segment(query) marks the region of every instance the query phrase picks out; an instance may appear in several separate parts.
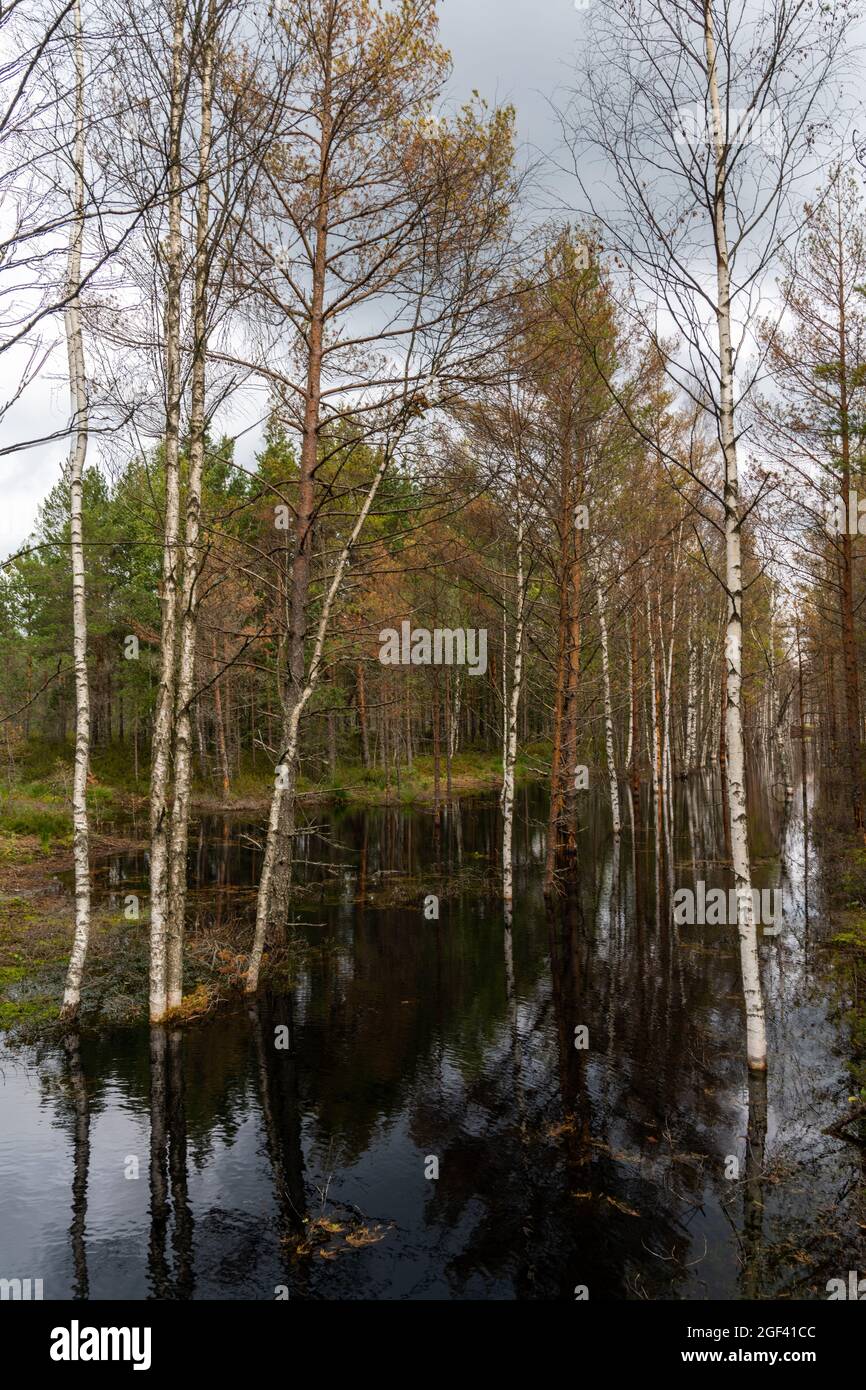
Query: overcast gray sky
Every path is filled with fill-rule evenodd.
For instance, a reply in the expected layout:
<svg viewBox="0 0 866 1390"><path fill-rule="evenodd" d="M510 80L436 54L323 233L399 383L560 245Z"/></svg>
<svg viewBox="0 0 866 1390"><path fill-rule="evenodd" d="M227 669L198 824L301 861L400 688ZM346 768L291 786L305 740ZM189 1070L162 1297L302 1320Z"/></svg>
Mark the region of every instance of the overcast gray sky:
<svg viewBox="0 0 866 1390"><path fill-rule="evenodd" d="M524 146L549 150L556 144L556 129L547 102L557 86L567 80L571 58L581 40L585 18L571 0L440 0L441 39L452 52L455 64L450 96L460 103L475 89L495 103L513 102L518 111L519 138ZM0 458L3 482L0 512L0 557L20 547L32 528L39 503L58 478L67 447L62 443L28 449ZM65 353L57 351L42 380L35 383L6 419L3 442L37 437L63 425L67 414L67 389L63 374ZM230 422L233 431L258 418L263 400L258 393L245 399L240 415ZM262 432L256 427L238 445L239 459L249 463L260 441ZM11 382L21 359L5 363ZM91 462L99 451L94 440Z"/></svg>
<svg viewBox="0 0 866 1390"><path fill-rule="evenodd" d="M533 160L557 152L560 133L550 103L573 80L576 64L582 55L586 32L586 0L440 0L441 39L452 52L454 68L449 97L455 105L469 98L474 88L492 103L511 103L516 107L522 158ZM18 548L32 529L38 505L58 477L68 447L62 442L0 457L3 504L0 508L0 557ZM63 426L68 412L64 351L61 344L45 373L8 415L0 437L4 443L40 436ZM249 466L263 436L259 421L267 406L267 392L250 390L234 398L231 414L215 420L216 428L240 435L235 456L242 465ZM551 173L549 165L545 177L546 192L537 191L533 205L545 211L566 205L578 194L571 179ZM9 383L14 383L19 360L4 362ZM98 460L98 442L94 439L89 461Z"/></svg>
<svg viewBox="0 0 866 1390"><path fill-rule="evenodd" d="M500 103L511 101L517 108L521 139L548 150L558 137L548 103L553 92L570 78L575 54L581 49L586 18L571 0L440 0L441 30L443 41L453 54L455 95L460 99L475 89Z"/></svg>

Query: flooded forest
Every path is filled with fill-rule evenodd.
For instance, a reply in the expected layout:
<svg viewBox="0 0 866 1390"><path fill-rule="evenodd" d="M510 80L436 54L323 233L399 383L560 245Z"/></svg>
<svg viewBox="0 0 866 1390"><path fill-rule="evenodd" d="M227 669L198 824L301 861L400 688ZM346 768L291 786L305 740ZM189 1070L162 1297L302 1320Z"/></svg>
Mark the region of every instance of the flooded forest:
<svg viewBox="0 0 866 1390"><path fill-rule="evenodd" d="M837 0L589 0L548 21L555 56L540 129L480 59L449 0L153 0L43 0L0 8L0 474L9 480L0 551L0 1298L69 1301L471 1300L781 1302L866 1298L866 627L866 153L856 139L858 16Z"/></svg>

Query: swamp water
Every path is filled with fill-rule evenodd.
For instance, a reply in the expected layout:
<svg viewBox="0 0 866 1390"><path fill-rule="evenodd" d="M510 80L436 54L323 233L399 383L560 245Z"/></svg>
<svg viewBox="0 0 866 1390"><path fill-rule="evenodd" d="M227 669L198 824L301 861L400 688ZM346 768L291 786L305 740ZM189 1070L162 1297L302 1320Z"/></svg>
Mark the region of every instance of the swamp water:
<svg viewBox="0 0 866 1390"><path fill-rule="evenodd" d="M674 926L665 905L676 887L727 886L718 790L707 776L676 787L671 867L657 866L650 833L630 816L617 854L601 806L592 801L579 839L581 871L573 891L546 911L541 886L546 802L539 787L518 793L514 922L506 928L494 874L500 827L496 798L468 799L444 809L438 838L430 808L321 813L299 841L301 896L292 930L300 949L291 987L217 1013L183 1030L103 1029L65 1045L0 1047L0 1276L43 1280L44 1298L574 1299L578 1285L593 1299L826 1298L827 1280L866 1270L866 1170L862 1148L821 1134L847 1102L846 1033L834 991L818 851L804 839L802 801L796 798L777 854L781 810L760 783L750 787L756 886L782 889L782 930L761 942L771 1057L768 1083L747 1080L736 931L726 926ZM217 945L230 922L253 911L259 827L207 818L190 829L190 926ZM146 893L146 858L131 852L97 865L97 892L121 909L127 894ZM424 917L428 894L439 896L439 919ZM575 1047L577 1028L588 1029L588 1048Z"/></svg>

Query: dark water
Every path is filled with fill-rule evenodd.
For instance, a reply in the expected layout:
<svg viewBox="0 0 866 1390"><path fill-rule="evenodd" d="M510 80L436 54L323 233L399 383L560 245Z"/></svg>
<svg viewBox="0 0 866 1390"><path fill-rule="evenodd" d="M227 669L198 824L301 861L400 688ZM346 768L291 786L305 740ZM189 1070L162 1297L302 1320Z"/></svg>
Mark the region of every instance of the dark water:
<svg viewBox="0 0 866 1390"><path fill-rule="evenodd" d="M430 811L327 814L301 839L302 881L323 887L294 912L303 949L291 988L169 1034L145 1028L85 1034L65 1048L7 1047L0 1055L0 1276L42 1278L45 1298L331 1298L570 1299L582 1284L592 1299L826 1297L826 1280L866 1268L863 1151L820 1133L847 1101L846 1048L820 896L820 859L804 837L801 799L786 825L764 783L751 788L756 883L784 889L784 929L761 944L772 1057L768 1086L747 1081L735 929L672 926L665 897L698 878L726 887L718 790L701 779L677 789L673 851L658 867L647 829L631 819L616 855L600 808L591 809L580 837L581 870L573 891L546 912L541 889L545 806L537 790L520 795L514 927L507 931L494 883L499 824L495 800L454 804L436 837ZM190 925L215 943L251 909L258 828L205 820L192 836ZM100 865L99 890L117 903L146 886L146 861L129 854ZM439 920L424 917L423 899L440 896ZM575 1048L575 1028L588 1028L588 1049Z"/></svg>

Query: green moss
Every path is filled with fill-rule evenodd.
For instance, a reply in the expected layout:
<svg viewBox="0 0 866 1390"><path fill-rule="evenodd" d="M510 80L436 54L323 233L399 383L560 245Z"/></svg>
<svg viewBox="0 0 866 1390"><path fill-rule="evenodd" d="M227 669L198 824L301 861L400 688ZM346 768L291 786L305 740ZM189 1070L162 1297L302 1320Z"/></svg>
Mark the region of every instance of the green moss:
<svg viewBox="0 0 866 1390"><path fill-rule="evenodd" d="M33 1027L52 1022L57 1018L58 1005L56 1000L48 996L36 996L12 1001L0 1000L0 1031L6 1031L22 1027Z"/></svg>
<svg viewBox="0 0 866 1390"><path fill-rule="evenodd" d="M40 981L38 972L45 964L41 961L34 961L27 964L0 966L0 1032L21 1026L30 1026L42 1024L56 1017L58 1005L56 997L47 991Z"/></svg>
<svg viewBox="0 0 866 1390"><path fill-rule="evenodd" d="M16 983L25 977L26 973L26 969L24 965L18 966L4 966L0 967L0 992L4 992L11 985Z"/></svg>

